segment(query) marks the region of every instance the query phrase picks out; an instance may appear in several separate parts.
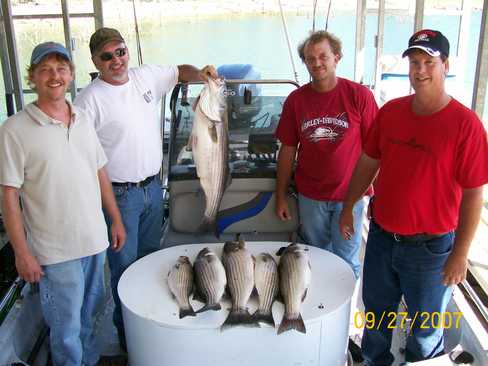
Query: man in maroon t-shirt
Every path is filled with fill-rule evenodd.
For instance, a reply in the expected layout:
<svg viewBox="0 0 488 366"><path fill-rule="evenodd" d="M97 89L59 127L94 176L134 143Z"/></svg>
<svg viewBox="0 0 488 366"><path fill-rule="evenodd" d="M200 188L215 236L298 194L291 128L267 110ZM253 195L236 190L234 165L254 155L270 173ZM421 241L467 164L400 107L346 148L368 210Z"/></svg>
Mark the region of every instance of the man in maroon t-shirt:
<svg viewBox="0 0 488 366"><path fill-rule="evenodd" d="M298 151L295 179L299 195L299 209L301 233L307 243L333 252L349 263L357 279L360 272L360 265L358 256L361 238L360 231L362 214L364 205L362 201L357 203L354 208L355 215L356 235L347 239L343 239L339 230L338 219L342 208L342 204L353 169L361 153L364 142L378 109L372 93L364 86L336 76L336 67L342 56L340 39L325 31L319 31L310 35L298 48L299 55L309 71L312 81L291 93L285 101L276 135L282 143L278 159L276 197L276 213L283 220L291 219L286 197L296 155Z"/></svg>
<svg viewBox="0 0 488 366"><path fill-rule="evenodd" d="M372 314L378 323L364 330L362 352L368 366L393 364L394 358L390 351L392 332L388 327L389 321L380 321L385 314L396 313L400 299L404 297L412 323L412 330L406 346L406 361L414 362L431 358L443 353L443 329L431 321L437 313L442 319L452 294L452 287L466 278L468 251L480 218L483 185L488 182L488 145L486 131L477 116L446 93L444 83L449 67L449 42L440 32L428 29L417 32L410 38L407 50L402 54L409 57L409 79L416 94L392 100L381 108L352 177L340 219L340 227L344 237L349 237L354 231L352 208L375 178L375 196L363 270L363 299L366 314Z"/></svg>

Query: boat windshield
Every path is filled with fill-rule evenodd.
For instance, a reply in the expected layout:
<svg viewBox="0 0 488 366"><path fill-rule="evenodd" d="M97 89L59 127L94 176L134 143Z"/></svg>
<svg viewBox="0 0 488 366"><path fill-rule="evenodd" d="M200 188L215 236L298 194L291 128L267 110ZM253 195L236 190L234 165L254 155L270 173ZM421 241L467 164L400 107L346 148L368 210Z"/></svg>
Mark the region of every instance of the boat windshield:
<svg viewBox="0 0 488 366"><path fill-rule="evenodd" d="M279 143L274 134L279 121L284 101L291 91L297 88L297 84L291 81L245 80L227 80L226 85L227 112L229 131L229 165L232 176L236 178L259 177L276 177L277 154L279 149ZM195 84L178 84L174 91L171 100L171 127L169 153L169 180L184 180L197 179L196 170L189 140L193 125L194 114L193 105L203 87L202 83Z"/></svg>

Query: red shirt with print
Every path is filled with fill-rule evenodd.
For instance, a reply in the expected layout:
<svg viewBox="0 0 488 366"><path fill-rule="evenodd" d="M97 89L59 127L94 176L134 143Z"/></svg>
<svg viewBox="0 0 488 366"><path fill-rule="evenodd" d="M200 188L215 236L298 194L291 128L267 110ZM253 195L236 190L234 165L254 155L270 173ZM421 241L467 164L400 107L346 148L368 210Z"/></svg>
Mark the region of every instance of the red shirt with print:
<svg viewBox="0 0 488 366"><path fill-rule="evenodd" d="M291 146L298 146L298 155L295 178L298 192L311 199L326 201L342 201L345 197L351 176L362 150L363 143L376 115L378 108L373 95L367 88L357 83L339 77L335 88L328 92L321 93L314 90L311 84L307 84L292 92L285 101L276 136L283 144Z"/></svg>
<svg viewBox="0 0 488 366"><path fill-rule="evenodd" d="M457 227L460 204L463 189L479 187L488 182L488 145L486 132L477 115L453 98L443 109L431 115L423 116L414 114L411 107L413 95L391 101L382 107L365 146L365 154L380 161L380 170L375 185L375 198L373 210L374 219L385 230L401 234L434 233L443 233L453 230Z"/></svg>

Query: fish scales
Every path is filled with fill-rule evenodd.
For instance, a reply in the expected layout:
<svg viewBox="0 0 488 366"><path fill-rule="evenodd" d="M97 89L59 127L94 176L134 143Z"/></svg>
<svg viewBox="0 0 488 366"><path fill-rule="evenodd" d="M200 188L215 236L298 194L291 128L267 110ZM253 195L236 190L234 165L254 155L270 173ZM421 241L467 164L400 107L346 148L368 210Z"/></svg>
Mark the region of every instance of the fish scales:
<svg viewBox="0 0 488 366"><path fill-rule="evenodd" d="M222 326L222 328L229 326L241 324L246 325L255 325L254 321L247 309L247 304L254 287L254 263L251 254L245 249L245 245L243 241L237 242L226 242L224 246L224 253L222 258L227 277L227 283L232 302L231 310L228 317Z"/></svg>
<svg viewBox="0 0 488 366"><path fill-rule="evenodd" d="M204 215L199 227L200 232L213 231L218 237L219 233L216 223L216 218L225 189L230 183L230 172L228 164L228 127L224 81L210 79L206 83L198 99L195 109L195 114L190 141L197 172L206 201Z"/></svg>
<svg viewBox="0 0 488 366"><path fill-rule="evenodd" d="M193 271L190 263L188 257L184 256L180 256L178 259L176 264L172 266L168 274L168 285L172 293L175 298L179 308L179 317L182 318L186 316L195 316L195 313L189 301L189 297L193 289Z"/></svg>
<svg viewBox="0 0 488 366"><path fill-rule="evenodd" d="M195 262L195 266L196 282L199 294L203 296L205 302L205 306L197 311L201 312L209 310L221 310L220 301L225 290L226 280L225 270L221 262L215 253L204 247L199 253Z"/></svg>
<svg viewBox="0 0 488 366"><path fill-rule="evenodd" d="M307 250L295 244L290 244L285 250L281 258L279 267L280 283L280 288L285 305L285 310L284 315L278 330L278 334L291 329L295 329L306 334L305 324L300 313L301 305L311 280L311 270L310 261Z"/></svg>
<svg viewBox="0 0 488 366"><path fill-rule="evenodd" d="M270 324L271 326L275 326L274 319L272 315L272 305L275 300L279 290L278 269L275 260L267 253L261 253L256 257L255 270L255 286L257 291L259 303L257 311L253 315L255 321Z"/></svg>

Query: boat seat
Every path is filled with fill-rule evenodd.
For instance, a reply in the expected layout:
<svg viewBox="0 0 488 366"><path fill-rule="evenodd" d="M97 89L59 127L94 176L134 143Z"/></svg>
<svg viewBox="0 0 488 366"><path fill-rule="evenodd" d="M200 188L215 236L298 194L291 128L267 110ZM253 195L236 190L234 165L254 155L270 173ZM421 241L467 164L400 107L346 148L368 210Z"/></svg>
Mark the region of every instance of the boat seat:
<svg viewBox="0 0 488 366"><path fill-rule="evenodd" d="M288 198L292 219L288 221L282 221L275 215L275 178L233 178L232 182L225 192L222 200L218 217L218 225L221 232L226 233L266 233L293 232L298 229L298 208L296 199L292 195ZM198 180L175 181L170 182L169 214L171 229L177 232L188 233L197 233L203 214L205 206L205 197Z"/></svg>

